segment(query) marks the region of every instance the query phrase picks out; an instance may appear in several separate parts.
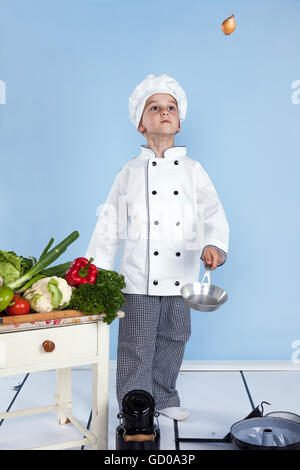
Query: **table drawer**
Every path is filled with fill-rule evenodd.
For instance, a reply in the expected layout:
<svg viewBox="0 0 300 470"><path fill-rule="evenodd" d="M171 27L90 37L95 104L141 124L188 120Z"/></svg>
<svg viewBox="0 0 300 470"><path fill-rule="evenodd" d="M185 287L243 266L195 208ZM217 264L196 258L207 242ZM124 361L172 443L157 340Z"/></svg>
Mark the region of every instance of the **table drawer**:
<svg viewBox="0 0 300 470"><path fill-rule="evenodd" d="M97 323L76 325L27 331L0 334L1 356L0 367L5 367L20 366L29 364L44 363L48 361L57 361L75 358L97 356Z"/></svg>

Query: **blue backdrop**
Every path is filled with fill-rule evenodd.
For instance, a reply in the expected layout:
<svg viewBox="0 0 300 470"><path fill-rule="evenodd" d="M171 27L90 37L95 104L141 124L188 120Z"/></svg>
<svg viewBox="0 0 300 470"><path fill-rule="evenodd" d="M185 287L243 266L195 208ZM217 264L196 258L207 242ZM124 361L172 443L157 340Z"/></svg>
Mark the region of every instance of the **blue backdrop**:
<svg viewBox="0 0 300 470"><path fill-rule="evenodd" d="M74 230L79 230L80 237L61 258L62 262L84 255L97 219L96 208L104 202L120 167L139 153L140 145L147 143L129 120L128 97L146 75L166 73L177 79L186 92L188 102L187 117L175 139L175 145L186 145L188 155L202 164L214 183L227 215L231 231L229 256L225 265L212 273L212 281L228 292L229 300L222 308L210 314L192 311L192 333L184 359L291 359L293 341L300 338L299 279L299 219L300 45L300 0L266 0L230 1L190 0L184 3L180 0L113 0L0 0L0 136L1 170L0 196L1 216L0 248L26 255L39 255L52 235L57 243ZM221 22L233 13L238 27L233 34L226 37L221 31ZM118 320L111 325L111 359L116 359Z"/></svg>

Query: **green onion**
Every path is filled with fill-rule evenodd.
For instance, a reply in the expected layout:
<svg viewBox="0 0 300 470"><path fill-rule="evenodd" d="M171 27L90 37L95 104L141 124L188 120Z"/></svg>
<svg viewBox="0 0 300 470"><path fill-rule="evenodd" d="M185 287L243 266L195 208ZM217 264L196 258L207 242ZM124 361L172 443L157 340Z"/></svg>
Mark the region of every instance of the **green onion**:
<svg viewBox="0 0 300 470"><path fill-rule="evenodd" d="M33 285L34 283L43 278L47 277L46 275L42 274L38 274L36 275L26 283L19 289L15 292L18 294L22 293L23 292Z"/></svg>
<svg viewBox="0 0 300 470"><path fill-rule="evenodd" d="M70 244L74 242L79 236L78 231L74 231L67 237L55 247L50 251L45 253L46 248L49 247L50 242L52 244L51 240L45 249L38 262L28 271L24 275L18 279L6 285L14 290L21 286L28 281L34 276L44 270L48 266L54 262L67 248Z"/></svg>
<svg viewBox="0 0 300 470"><path fill-rule="evenodd" d="M47 253L49 249L53 243L54 242L54 238L52 237L47 245L40 256L39 261L43 260L42 259Z"/></svg>

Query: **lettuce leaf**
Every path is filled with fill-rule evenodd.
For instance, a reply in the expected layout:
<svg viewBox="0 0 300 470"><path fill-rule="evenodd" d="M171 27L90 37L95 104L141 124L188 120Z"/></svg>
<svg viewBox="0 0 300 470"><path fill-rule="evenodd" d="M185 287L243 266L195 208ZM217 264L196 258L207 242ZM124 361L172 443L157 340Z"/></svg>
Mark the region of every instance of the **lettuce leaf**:
<svg viewBox="0 0 300 470"><path fill-rule="evenodd" d="M31 268L33 264L33 260L29 258L25 258L21 256L18 256L15 252L11 251L0 250L0 275L3 279L5 285L18 279L26 272Z"/></svg>

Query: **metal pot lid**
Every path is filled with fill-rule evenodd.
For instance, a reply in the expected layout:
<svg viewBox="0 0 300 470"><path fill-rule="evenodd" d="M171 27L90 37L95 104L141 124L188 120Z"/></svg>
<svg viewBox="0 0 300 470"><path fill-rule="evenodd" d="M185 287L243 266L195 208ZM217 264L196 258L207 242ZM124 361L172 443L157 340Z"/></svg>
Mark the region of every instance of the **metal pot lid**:
<svg viewBox="0 0 300 470"><path fill-rule="evenodd" d="M300 442L300 426L293 421L277 417L260 417L258 418L252 418L240 421L232 425L230 431L234 439L250 445L269 447L284 447L292 444L296 444Z"/></svg>
<svg viewBox="0 0 300 470"><path fill-rule="evenodd" d="M287 419L295 422L299 424L300 424L300 416L294 413L283 411L273 411L275 412L271 412L265 415L265 417L275 417Z"/></svg>

